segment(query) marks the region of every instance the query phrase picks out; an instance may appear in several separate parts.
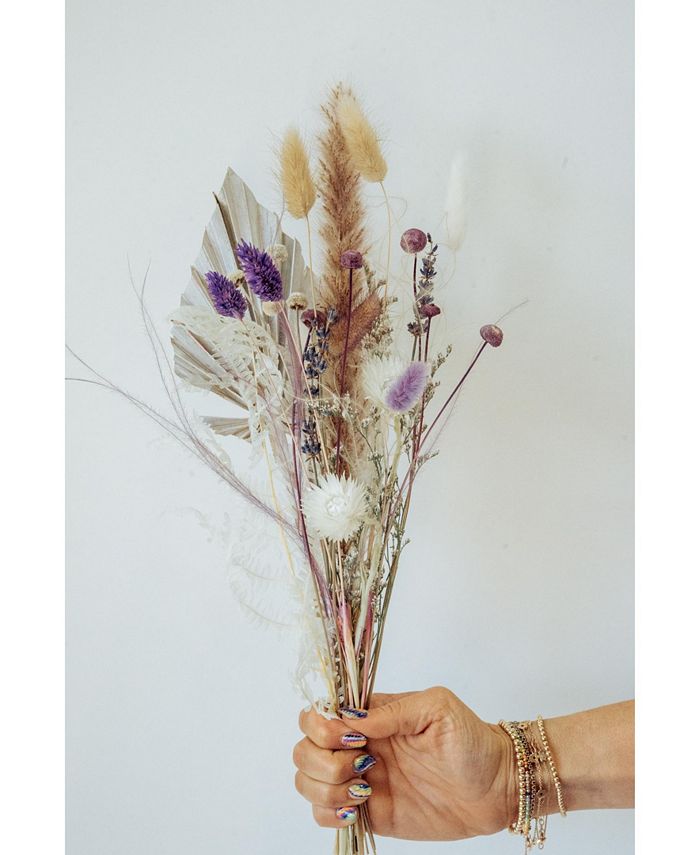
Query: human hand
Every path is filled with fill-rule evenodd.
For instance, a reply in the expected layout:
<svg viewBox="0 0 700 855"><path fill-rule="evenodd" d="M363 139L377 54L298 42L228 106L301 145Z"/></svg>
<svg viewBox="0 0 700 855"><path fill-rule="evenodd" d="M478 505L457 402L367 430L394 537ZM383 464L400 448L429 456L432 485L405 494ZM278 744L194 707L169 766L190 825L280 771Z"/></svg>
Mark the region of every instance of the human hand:
<svg viewBox="0 0 700 855"><path fill-rule="evenodd" d="M298 769L295 782L299 793L312 803L314 819L320 826L341 828L357 820L357 806L366 802L373 830L375 834L413 840L453 840L494 833L507 827L517 812L517 795L513 749L508 737L498 726L483 722L447 688L434 688L424 691L399 694L373 694L370 711L342 711L343 720L327 720L315 711L302 711L299 724L305 736L294 748L294 762Z"/></svg>

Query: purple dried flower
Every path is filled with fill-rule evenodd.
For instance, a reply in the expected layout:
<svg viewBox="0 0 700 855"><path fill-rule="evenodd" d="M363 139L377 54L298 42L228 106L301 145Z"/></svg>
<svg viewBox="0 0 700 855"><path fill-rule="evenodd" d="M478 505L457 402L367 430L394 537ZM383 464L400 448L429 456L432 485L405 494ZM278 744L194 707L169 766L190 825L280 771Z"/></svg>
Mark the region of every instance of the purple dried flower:
<svg viewBox="0 0 700 855"><path fill-rule="evenodd" d="M310 328L314 326L324 327L327 319L326 313L322 310L306 309L300 316L304 325Z"/></svg>
<svg viewBox="0 0 700 855"><path fill-rule="evenodd" d="M427 241L427 235L421 230L417 228L410 228L404 232L401 238L400 243L401 248L406 252L410 254L414 254L420 252L425 248Z"/></svg>
<svg viewBox="0 0 700 855"><path fill-rule="evenodd" d="M440 314L441 310L436 304L432 303L427 303L420 306L418 311L421 317L426 318L432 318Z"/></svg>
<svg viewBox="0 0 700 855"><path fill-rule="evenodd" d="M340 267L347 269L358 269L362 267L363 263L363 255L358 251L352 250L348 250L343 252L340 258Z"/></svg>
<svg viewBox="0 0 700 855"><path fill-rule="evenodd" d="M280 301L283 297L283 288L281 275L272 258L268 254L241 240L236 249L237 255L246 280L252 292L262 301Z"/></svg>
<svg viewBox="0 0 700 855"><path fill-rule="evenodd" d="M242 319L247 309L247 303L245 297L228 277L215 271L209 271L205 275L210 295L217 311L224 316Z"/></svg>
<svg viewBox="0 0 700 855"><path fill-rule="evenodd" d="M387 390L385 399L387 407L397 413L402 413L411 409L418 401L425 390L429 374L429 366L424 362L413 361L407 367L391 384Z"/></svg>
<svg viewBox="0 0 700 855"><path fill-rule="evenodd" d="M499 347L503 340L503 332L498 326L491 324L483 326L480 330L480 334L483 340L494 347Z"/></svg>

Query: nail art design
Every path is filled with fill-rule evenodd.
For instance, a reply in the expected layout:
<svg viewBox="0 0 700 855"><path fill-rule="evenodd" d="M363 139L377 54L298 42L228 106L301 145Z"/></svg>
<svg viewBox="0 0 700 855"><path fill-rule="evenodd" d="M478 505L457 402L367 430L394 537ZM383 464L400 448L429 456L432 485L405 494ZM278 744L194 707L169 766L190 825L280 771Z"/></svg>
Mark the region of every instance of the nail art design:
<svg viewBox="0 0 700 855"><path fill-rule="evenodd" d="M355 719L362 719L366 718L368 714L367 711L357 709L350 707L341 707L339 711L342 715L348 718Z"/></svg>
<svg viewBox="0 0 700 855"><path fill-rule="evenodd" d="M341 744L346 747L363 747L367 741L366 737L359 733L353 732L342 735Z"/></svg>
<svg viewBox="0 0 700 855"><path fill-rule="evenodd" d="M353 767L355 771L361 774L373 767L376 763L376 758L371 755L365 753L356 757L353 762Z"/></svg>
<svg viewBox="0 0 700 855"><path fill-rule="evenodd" d="M372 788L369 784L362 782L358 783L355 783L349 786L348 792L351 797L357 799L369 797L372 793Z"/></svg>
<svg viewBox="0 0 700 855"><path fill-rule="evenodd" d="M345 821L350 823L354 823L357 819L358 814L356 807L342 807L336 810L336 815L340 820Z"/></svg>

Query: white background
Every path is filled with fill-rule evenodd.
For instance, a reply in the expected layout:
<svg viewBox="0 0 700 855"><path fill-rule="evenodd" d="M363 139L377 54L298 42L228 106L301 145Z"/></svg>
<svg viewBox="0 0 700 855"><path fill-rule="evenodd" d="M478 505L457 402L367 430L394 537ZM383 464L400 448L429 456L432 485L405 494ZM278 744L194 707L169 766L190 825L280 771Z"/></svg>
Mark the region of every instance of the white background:
<svg viewBox="0 0 700 855"><path fill-rule="evenodd" d="M558 714L632 696L632 202L632 5L627 2L487 2L340 4L221 3L113 4L72 0L68 7L68 338L75 350L138 395L162 405L163 397L129 288L127 258L140 278L150 261L151 308L160 319L177 303L227 165L233 166L270 207L278 206L272 150L276 136L292 121L312 132L319 126L316 106L335 79L350 80L381 127L390 168L387 184L399 213L409 200L403 223L440 231L447 165L455 150L467 149L471 165L470 230L455 273L438 295L455 352L452 373L474 350L476 330L525 298L530 302L504 322L506 343L481 363L442 439L443 454L427 470L414 504L411 532L384 647L380 689L391 691L446 684L487 719ZM251 625L230 593L221 554L186 508L213 512L231 502L222 488L125 403L82 385L69 394L68 617L68 852L74 854L329 852L329 833L315 828L291 781L298 702L288 682L295 652L273 632ZM631 812L553 818L549 848L562 853L632 853ZM466 844L382 843L381 852L513 852L518 842L503 835Z"/></svg>

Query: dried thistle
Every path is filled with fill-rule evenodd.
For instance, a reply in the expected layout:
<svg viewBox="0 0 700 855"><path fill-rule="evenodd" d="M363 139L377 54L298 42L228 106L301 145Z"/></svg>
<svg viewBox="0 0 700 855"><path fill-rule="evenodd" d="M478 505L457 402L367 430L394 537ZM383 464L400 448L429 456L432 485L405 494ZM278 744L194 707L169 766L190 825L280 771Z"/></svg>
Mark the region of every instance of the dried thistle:
<svg viewBox="0 0 700 855"><path fill-rule="evenodd" d="M286 207L293 218L300 219L307 217L316 200L316 187L312 176L307 149L298 131L294 128L290 128L284 136L280 150L280 180Z"/></svg>
<svg viewBox="0 0 700 855"><path fill-rule="evenodd" d="M376 131L367 118L359 103L352 93L346 92L338 99L337 110L337 117L354 167L365 180L371 183L380 183L384 181L387 171L387 166Z"/></svg>

